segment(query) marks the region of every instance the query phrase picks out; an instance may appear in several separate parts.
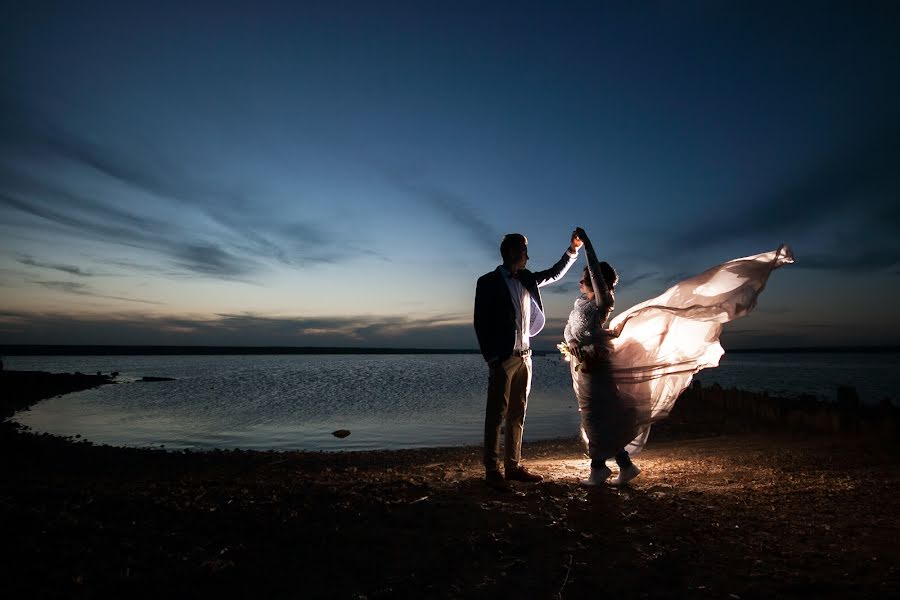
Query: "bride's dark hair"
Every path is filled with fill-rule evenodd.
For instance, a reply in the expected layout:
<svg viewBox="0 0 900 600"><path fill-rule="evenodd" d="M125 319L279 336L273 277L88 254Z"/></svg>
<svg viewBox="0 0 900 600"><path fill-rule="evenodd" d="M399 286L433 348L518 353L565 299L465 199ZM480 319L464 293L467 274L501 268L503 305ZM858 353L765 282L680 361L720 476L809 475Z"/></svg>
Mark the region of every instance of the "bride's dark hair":
<svg viewBox="0 0 900 600"><path fill-rule="evenodd" d="M614 268L608 263L604 261L600 263L600 274L606 284L607 288L612 289L615 287L618 281L618 275ZM587 266L584 269L584 278L589 280L589 276L590 272Z"/></svg>

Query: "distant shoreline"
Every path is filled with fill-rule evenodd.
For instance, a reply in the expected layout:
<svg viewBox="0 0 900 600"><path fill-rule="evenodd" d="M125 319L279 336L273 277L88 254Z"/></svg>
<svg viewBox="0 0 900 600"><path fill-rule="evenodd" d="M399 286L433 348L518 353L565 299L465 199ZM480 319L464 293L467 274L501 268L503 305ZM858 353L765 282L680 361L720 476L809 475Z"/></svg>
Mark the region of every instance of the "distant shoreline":
<svg viewBox="0 0 900 600"><path fill-rule="evenodd" d="M122 345L0 345L0 356L124 356L147 355L349 355L372 354L392 355L465 354L480 354L477 349L384 348L264 346L188 346ZM795 354L848 353L879 354L900 353L900 346L832 346L824 347L752 348L728 348L725 353L780 353ZM556 350L535 350L536 355L556 354Z"/></svg>
<svg viewBox="0 0 900 600"><path fill-rule="evenodd" d="M478 354L478 350L470 349L381 348L328 347L256 346L193 346L109 345L0 345L0 356L119 356L142 355L304 355L415 354Z"/></svg>
<svg viewBox="0 0 900 600"><path fill-rule="evenodd" d="M900 353L900 346L831 346L827 347L798 347L776 348L752 348L740 349L728 348L725 350L726 354L731 353L851 353L874 354L881 354Z"/></svg>

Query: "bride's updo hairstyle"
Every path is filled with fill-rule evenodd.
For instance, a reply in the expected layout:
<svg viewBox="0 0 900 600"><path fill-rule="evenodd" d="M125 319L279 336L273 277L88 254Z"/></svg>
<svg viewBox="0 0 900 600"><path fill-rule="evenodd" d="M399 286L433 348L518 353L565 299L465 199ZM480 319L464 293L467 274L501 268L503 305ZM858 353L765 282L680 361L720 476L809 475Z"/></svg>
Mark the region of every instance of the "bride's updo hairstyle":
<svg viewBox="0 0 900 600"><path fill-rule="evenodd" d="M603 277L604 281L609 289L613 289L618 283L618 275L614 268L608 262L602 261L600 265L601 276Z"/></svg>
<svg viewBox="0 0 900 600"><path fill-rule="evenodd" d="M609 263L605 262L600 262L600 273L608 289L611 290L615 287L618 281L618 275L614 268ZM588 267L584 267L583 274L583 278L588 281L590 280L590 271Z"/></svg>
<svg viewBox="0 0 900 600"><path fill-rule="evenodd" d="M528 243L527 239L523 234L516 233L505 234L501 242L500 249L501 256L504 261L508 258L508 254L511 249L522 244L527 245Z"/></svg>

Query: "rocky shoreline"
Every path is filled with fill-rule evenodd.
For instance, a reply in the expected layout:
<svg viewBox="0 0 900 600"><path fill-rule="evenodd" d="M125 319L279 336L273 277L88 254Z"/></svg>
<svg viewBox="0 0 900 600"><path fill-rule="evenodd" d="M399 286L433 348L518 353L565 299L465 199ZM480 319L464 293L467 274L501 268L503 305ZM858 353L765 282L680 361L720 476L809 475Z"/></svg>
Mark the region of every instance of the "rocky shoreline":
<svg viewBox="0 0 900 600"><path fill-rule="evenodd" d="M867 429L868 418L838 420L838 431L816 425L834 420L793 421L766 408L753 418L723 420L743 398L702 388L694 402L685 396L636 461L644 471L630 488L587 490L576 483L587 466L577 439L531 443L524 448L529 467L547 476L541 485L514 484L514 493L501 494L481 483L480 449L471 447L347 453L212 451L191 453L105 447L23 431L8 422L0 423L0 451L5 463L0 486L0 524L6 552L0 564L4 590L13 597L94 597L216 594L221 597L388 598L587 598L605 594L630 598L865 598L900 594L900 512L894 503L900 478L896 436ZM15 376L3 371L0 381L4 417L42 398L109 382L94 375L34 375L11 384Z"/></svg>

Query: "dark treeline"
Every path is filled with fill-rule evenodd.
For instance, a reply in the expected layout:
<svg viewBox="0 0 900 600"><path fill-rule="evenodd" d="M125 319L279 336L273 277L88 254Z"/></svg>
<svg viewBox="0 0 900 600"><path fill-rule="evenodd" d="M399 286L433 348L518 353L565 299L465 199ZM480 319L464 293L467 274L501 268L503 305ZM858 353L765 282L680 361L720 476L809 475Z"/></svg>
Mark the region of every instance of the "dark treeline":
<svg viewBox="0 0 900 600"><path fill-rule="evenodd" d="M849 353L880 354L900 353L900 346L892 345L894 346L839 346L805 347L769 348L750 348L742 349L726 348L726 354L731 353Z"/></svg>

